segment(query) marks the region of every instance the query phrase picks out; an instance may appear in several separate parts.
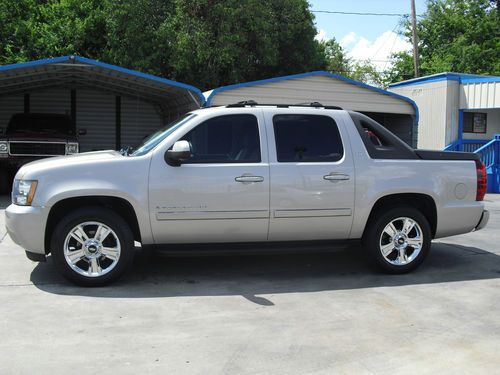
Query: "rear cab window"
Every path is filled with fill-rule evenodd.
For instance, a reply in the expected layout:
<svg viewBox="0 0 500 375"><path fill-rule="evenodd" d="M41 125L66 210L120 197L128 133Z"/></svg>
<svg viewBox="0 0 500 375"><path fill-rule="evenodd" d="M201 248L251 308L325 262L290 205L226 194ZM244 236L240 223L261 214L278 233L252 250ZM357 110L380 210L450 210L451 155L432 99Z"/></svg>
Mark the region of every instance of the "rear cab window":
<svg viewBox="0 0 500 375"><path fill-rule="evenodd" d="M282 163L293 162L335 162L341 160L344 154L344 150L338 127L334 119L328 116L320 115L298 114L279 114L273 116L273 125L276 145L277 161Z"/></svg>

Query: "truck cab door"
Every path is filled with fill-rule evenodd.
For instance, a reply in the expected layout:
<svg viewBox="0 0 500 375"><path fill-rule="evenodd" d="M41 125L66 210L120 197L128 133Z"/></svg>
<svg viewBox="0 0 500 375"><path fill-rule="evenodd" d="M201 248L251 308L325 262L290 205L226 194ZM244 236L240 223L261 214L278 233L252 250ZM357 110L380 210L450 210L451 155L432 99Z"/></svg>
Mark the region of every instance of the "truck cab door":
<svg viewBox="0 0 500 375"><path fill-rule="evenodd" d="M168 165L164 158L164 152L153 155L149 183L149 204L151 224L155 243L191 243L261 241L267 240L269 219L269 173L267 141L261 112L241 110L236 113L221 115L206 119L176 139L189 142L192 155L179 166Z"/></svg>
<svg viewBox="0 0 500 375"><path fill-rule="evenodd" d="M348 137L344 129L344 123L340 115L334 118L332 114L316 114L311 110L295 114L280 109L265 114L269 140L271 184L270 203L271 213L269 235L269 241L345 239L349 238L353 217L355 176L354 165Z"/></svg>

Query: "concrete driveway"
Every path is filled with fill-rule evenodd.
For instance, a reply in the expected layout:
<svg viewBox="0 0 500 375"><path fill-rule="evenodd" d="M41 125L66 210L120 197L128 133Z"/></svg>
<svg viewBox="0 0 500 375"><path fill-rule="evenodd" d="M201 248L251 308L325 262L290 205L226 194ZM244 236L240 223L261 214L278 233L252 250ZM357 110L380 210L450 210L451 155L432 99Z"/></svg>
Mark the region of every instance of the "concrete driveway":
<svg viewBox="0 0 500 375"><path fill-rule="evenodd" d="M500 196L488 195L486 203L492 214L489 226L484 231L436 241L427 260L419 270L409 275L391 276L375 273L364 264L357 248L333 253L316 254L191 258L137 257L134 270L116 284L106 288L86 289L75 287L58 276L51 262L36 264L26 259L24 252L5 235L3 209L0 217L0 374L137 374L148 373L171 374L229 374L438 373L500 373ZM8 198L1 201L4 209Z"/></svg>

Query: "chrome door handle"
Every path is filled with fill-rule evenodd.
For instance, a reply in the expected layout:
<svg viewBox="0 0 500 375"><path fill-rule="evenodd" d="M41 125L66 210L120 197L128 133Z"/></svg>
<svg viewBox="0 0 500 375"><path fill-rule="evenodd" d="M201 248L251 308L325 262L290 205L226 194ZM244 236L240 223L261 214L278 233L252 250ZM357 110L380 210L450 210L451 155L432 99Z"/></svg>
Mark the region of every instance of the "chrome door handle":
<svg viewBox="0 0 500 375"><path fill-rule="evenodd" d="M338 181L345 181L350 179L350 176L345 174L330 173L330 174L323 176L323 179L326 180L335 182Z"/></svg>
<svg viewBox="0 0 500 375"><path fill-rule="evenodd" d="M261 176L247 175L243 175L241 176L235 177L235 181L240 182L263 182L265 177Z"/></svg>

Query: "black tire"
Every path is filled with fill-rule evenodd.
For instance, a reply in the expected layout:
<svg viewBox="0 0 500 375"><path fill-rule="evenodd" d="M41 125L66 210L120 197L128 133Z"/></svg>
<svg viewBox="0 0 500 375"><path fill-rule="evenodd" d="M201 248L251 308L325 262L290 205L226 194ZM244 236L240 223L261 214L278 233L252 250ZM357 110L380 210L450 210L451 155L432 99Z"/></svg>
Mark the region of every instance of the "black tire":
<svg viewBox="0 0 500 375"><path fill-rule="evenodd" d="M78 209L70 213L61 220L57 225L51 238L51 251L54 262L65 278L78 285L87 287L107 285L120 277L132 262L134 254L134 238L128 225L123 218L118 215L112 210L100 207L90 207ZM80 224L92 222L101 223L113 231L102 241L102 246L106 246L105 242L113 241L112 246L116 247L120 249L116 262L103 255L99 257L95 255L99 262L115 264L109 271L101 275L96 276L84 275L72 268L66 259L64 250L66 239L74 228ZM86 225L85 227L89 240L93 236L97 238L96 232L92 233L92 225ZM80 263L84 271L86 261L88 264L88 272L90 272L90 258L83 257ZM75 246L81 246L81 252L85 248L79 244ZM80 268L75 265L76 269ZM67 241L75 241L71 239Z"/></svg>
<svg viewBox="0 0 500 375"><path fill-rule="evenodd" d="M363 240L363 245L371 261L378 269L391 274L401 274L410 272L420 266L428 254L430 249L432 236L429 222L423 214L418 210L410 206L401 206L399 207L390 207L386 209L382 208L376 212L367 224ZM397 220L401 218L408 218L413 220L417 225L408 234L406 239L414 240L418 238L418 231L420 231L422 245L418 253L413 246L402 244L403 250L407 257L407 264L401 261L402 257L399 249L394 244L394 250L389 250L393 244L398 243L401 233L399 223L404 224L404 220ZM392 221L398 230L393 238L386 231L384 234L384 230ZM382 250L382 245L387 245L387 252L392 251L384 256ZM404 237L402 241L406 241Z"/></svg>

